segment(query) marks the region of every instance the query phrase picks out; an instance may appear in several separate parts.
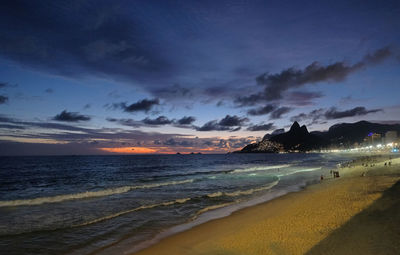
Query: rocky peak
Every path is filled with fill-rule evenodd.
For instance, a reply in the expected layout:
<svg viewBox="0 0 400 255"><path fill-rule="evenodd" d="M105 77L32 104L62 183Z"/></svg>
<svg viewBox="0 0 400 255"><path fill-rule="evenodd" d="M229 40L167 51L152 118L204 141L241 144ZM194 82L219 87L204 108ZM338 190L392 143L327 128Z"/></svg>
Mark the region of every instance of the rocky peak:
<svg viewBox="0 0 400 255"><path fill-rule="evenodd" d="M303 127L302 125L300 129L302 133L307 134L309 133L307 128L304 124Z"/></svg>
<svg viewBox="0 0 400 255"><path fill-rule="evenodd" d="M299 124L296 120L292 125L289 131L292 132L297 132L301 129Z"/></svg>

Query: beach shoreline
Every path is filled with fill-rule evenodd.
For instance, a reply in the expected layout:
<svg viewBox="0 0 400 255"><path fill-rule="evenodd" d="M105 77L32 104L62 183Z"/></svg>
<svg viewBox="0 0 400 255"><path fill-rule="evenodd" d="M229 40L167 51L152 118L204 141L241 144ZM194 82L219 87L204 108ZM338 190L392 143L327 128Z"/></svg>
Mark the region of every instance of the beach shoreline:
<svg viewBox="0 0 400 255"><path fill-rule="evenodd" d="M262 203L235 211L228 216L203 223L181 232L174 233L142 249L126 252L130 254L303 254L310 250L316 245L342 226L353 217L365 210L380 198L383 192L400 180L400 158L392 159L392 166L384 166L384 162L388 161L388 155L374 155L367 157L359 157L350 162L346 163L346 167L339 169L341 178L334 178L327 175L321 183L308 186L299 192L293 192ZM369 164L367 168L364 164L367 160Z"/></svg>

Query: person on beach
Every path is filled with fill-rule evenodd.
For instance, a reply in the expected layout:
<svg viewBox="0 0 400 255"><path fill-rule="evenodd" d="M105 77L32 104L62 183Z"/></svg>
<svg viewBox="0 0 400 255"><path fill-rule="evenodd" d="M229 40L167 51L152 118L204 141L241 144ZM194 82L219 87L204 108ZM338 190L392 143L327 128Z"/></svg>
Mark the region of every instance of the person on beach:
<svg viewBox="0 0 400 255"><path fill-rule="evenodd" d="M322 174L320 177L320 182L322 182L324 178Z"/></svg>

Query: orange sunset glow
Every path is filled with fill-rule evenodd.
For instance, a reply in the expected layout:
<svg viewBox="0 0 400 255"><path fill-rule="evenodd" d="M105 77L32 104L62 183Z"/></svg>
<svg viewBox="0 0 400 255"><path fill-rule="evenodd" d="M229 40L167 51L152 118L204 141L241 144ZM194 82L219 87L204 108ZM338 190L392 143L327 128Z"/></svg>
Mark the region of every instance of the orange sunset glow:
<svg viewBox="0 0 400 255"><path fill-rule="evenodd" d="M151 148L139 147L118 147L116 148L99 148L100 150L113 153L126 154L144 154L155 153L158 151L156 150Z"/></svg>
<svg viewBox="0 0 400 255"><path fill-rule="evenodd" d="M174 154L178 152L185 153L183 154L188 154L192 152L213 153L224 153L228 152L228 149L220 149L216 150L216 149L211 147L205 148L185 147L181 148L159 147L111 147L109 148L105 147L103 148L99 148L99 150L112 153L121 154Z"/></svg>

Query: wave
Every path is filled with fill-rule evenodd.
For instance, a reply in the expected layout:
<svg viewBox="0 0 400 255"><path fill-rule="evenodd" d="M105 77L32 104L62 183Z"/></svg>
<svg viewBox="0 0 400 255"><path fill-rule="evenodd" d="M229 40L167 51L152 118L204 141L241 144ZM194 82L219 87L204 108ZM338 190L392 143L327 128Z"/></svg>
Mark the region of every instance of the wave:
<svg viewBox="0 0 400 255"><path fill-rule="evenodd" d="M56 203L71 200L100 197L113 195L120 194L128 192L132 190L141 189L145 189L159 187L173 185L177 185L181 184L192 183L194 179L189 179L185 180L165 182L133 186L125 186L96 191L88 191L79 193L71 194L60 195L47 197L42 197L30 199L13 200L5 201L0 201L0 207L15 206L27 206L38 205L46 203Z"/></svg>
<svg viewBox="0 0 400 255"><path fill-rule="evenodd" d="M246 195L250 195L256 192L257 192L270 189L275 186L279 183L279 178L278 180L261 187L257 188L250 189L246 190L239 190L231 192L218 192L212 193L207 195L207 197L212 198L223 196L235 197L237 196Z"/></svg>
<svg viewBox="0 0 400 255"><path fill-rule="evenodd" d="M153 175L148 178L151 178L153 181L153 179L162 178L181 177L191 176L198 175L204 175L215 174L219 174L232 172L234 170L212 170L210 171L200 171L185 173L178 173L163 175ZM149 179L145 179L143 180L147 180Z"/></svg>
<svg viewBox="0 0 400 255"><path fill-rule="evenodd" d="M182 198L171 201L154 204L148 205L143 205L139 207L124 211L113 214L99 218L95 219L91 221L71 226L76 227L84 226L96 223L118 217L126 214L145 209L149 209L161 206L167 206L177 204L182 204L192 199L193 198ZM237 196L244 195L248 195L260 191L270 189L279 183L279 180L271 183L265 186L258 188L246 190L240 190L233 192L218 192L206 195L206 196L211 198L220 196L224 195L232 197ZM216 209L230 205L237 202L230 202L222 204L210 206L199 210L194 217L198 217L201 214L207 211Z"/></svg>
<svg viewBox="0 0 400 255"><path fill-rule="evenodd" d="M114 218L130 213L141 210L145 209L149 209L162 206L167 206L177 204L181 204L185 203L190 200L192 199L190 198L181 198L183 199L178 199L171 201L155 204L147 205L143 205L139 207L123 211L113 214L109 215L99 218L86 222L79 224L73 225L70 227L78 227L85 226L100 222Z"/></svg>
<svg viewBox="0 0 400 255"><path fill-rule="evenodd" d="M276 175L279 177L291 175L302 172L309 172L318 170L322 169L322 167L318 167L316 168L309 168L303 169L288 173L284 174Z"/></svg>
<svg viewBox="0 0 400 255"><path fill-rule="evenodd" d="M286 168L292 166L289 164L282 164L282 165L264 166L253 167L241 169L236 169L231 172L234 173L240 173L247 172L262 171L281 168Z"/></svg>
<svg viewBox="0 0 400 255"><path fill-rule="evenodd" d="M220 204L209 206L199 210L200 211L197 211L195 215L192 218L192 220L195 220L199 216L204 213L208 211L217 209L231 205L237 203L237 201L233 201L235 202L232 202Z"/></svg>

